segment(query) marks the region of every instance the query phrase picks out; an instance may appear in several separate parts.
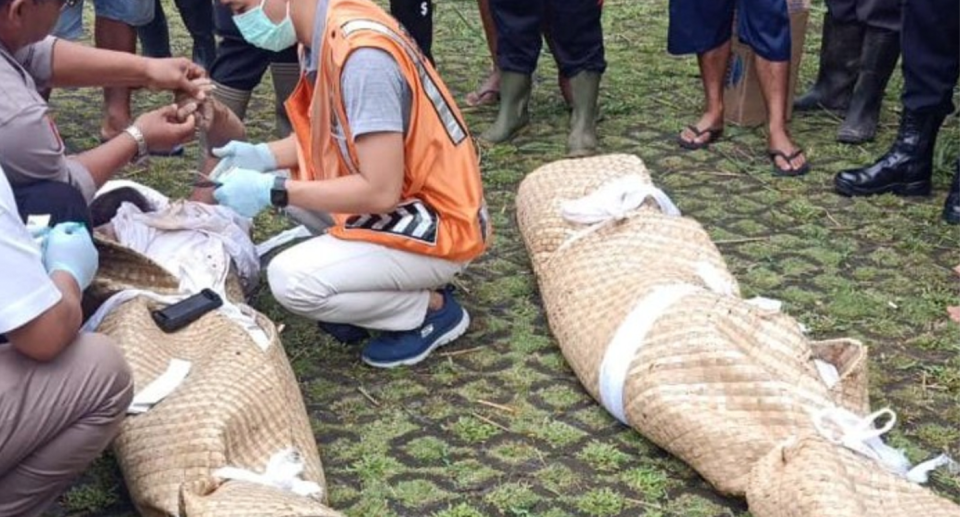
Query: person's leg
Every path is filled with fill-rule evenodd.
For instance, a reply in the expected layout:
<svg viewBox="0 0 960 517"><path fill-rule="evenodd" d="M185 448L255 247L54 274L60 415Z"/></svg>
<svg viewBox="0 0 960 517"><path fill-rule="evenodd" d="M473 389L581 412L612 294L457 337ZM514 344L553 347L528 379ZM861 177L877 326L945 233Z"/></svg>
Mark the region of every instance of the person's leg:
<svg viewBox="0 0 960 517"><path fill-rule="evenodd" d="M530 0L522 2L511 0L490 0L490 7L496 24L497 36L497 60L500 71L500 104L497 118L493 125L485 131L480 138L488 143L495 144L508 141L529 122L528 104L531 91L532 78L542 46L541 31L544 0Z"/></svg>
<svg viewBox="0 0 960 517"><path fill-rule="evenodd" d="M97 48L132 53L136 53L137 37L136 27L148 24L154 17L155 0L95 0L96 14L94 37ZM105 115L101 127L101 139L111 139L128 127L132 120L130 108L131 92L129 88L121 87L104 88Z"/></svg>
<svg viewBox="0 0 960 517"><path fill-rule="evenodd" d="M859 0L857 7L858 19L865 29L865 33L860 58L860 71L845 118L838 131L838 141L845 143L860 143L872 140L875 135L883 99L888 81L894 70L900 54L900 0Z"/></svg>
<svg viewBox="0 0 960 517"><path fill-rule="evenodd" d="M434 8L432 0L390 0L390 12L401 24L412 37L428 60L433 61L432 50L433 28L433 12Z"/></svg>
<svg viewBox="0 0 960 517"><path fill-rule="evenodd" d="M788 88L790 72L791 46L790 20L786 3L763 0L740 0L740 15L738 19L738 33L740 40L749 45L755 52L755 64L758 80L767 110L768 147L774 166L775 174L793 176L805 174L809 168L804 155L790 138L787 123Z"/></svg>
<svg viewBox="0 0 960 517"><path fill-rule="evenodd" d="M371 243L339 239L325 234L295 246L276 256L268 266L267 275L271 290L278 302L293 313L320 321L355 325L369 329L389 331L405 331L419 327L423 322L430 300L431 291L441 288L464 268L462 264L393 249Z"/></svg>
<svg viewBox="0 0 960 517"><path fill-rule="evenodd" d="M859 196L887 193L909 196L930 194L933 153L940 126L947 114L953 111L952 95L960 73L960 4L951 0L911 0L903 5L902 36L904 89L902 97L903 108L897 138L889 150L872 165L840 172L835 178L835 189L840 195Z"/></svg>
<svg viewBox="0 0 960 517"><path fill-rule="evenodd" d="M569 157L592 155L599 145L596 130L600 79L606 67L601 18L602 10L595 0L558 1L553 0L548 7L549 18L547 24L550 28L554 55L557 61L561 77L569 78L572 109L567 149Z"/></svg>
<svg viewBox="0 0 960 517"><path fill-rule="evenodd" d="M34 516L40 514L106 447L116 434L134 393L132 376L120 350L105 336L97 334L82 334L53 361L45 363L35 362L16 352L11 345L0 345L0 420L8 424L0 427L0 515Z"/></svg>
<svg viewBox="0 0 960 517"><path fill-rule="evenodd" d="M216 57L216 40L214 36L214 19L213 2L209 0L175 0L182 20L190 35L193 42L192 49L192 60L209 71Z"/></svg>
<svg viewBox="0 0 960 517"><path fill-rule="evenodd" d="M92 232L91 215L87 203L80 190L66 183L53 181L41 181L32 184L12 187L13 193L22 220L25 224L30 216L42 216L46 215L50 216L49 226L54 226L62 222L83 222Z"/></svg>
<svg viewBox="0 0 960 517"><path fill-rule="evenodd" d="M794 110L805 111L824 109L835 111L845 111L848 107L859 68L859 61L863 39L864 29L857 17L856 11L858 0L827 0L828 11L824 14L818 73L816 81L809 91L794 100Z"/></svg>
<svg viewBox="0 0 960 517"><path fill-rule="evenodd" d="M492 12L488 0L477 0L479 10L487 44L489 49L492 63L490 72L478 88L466 96L466 103L470 106L493 104L499 101L499 90L500 72L497 63L497 34Z"/></svg>
<svg viewBox="0 0 960 517"><path fill-rule="evenodd" d="M724 110L723 101L723 83L730 55L734 4L733 0L706 2L695 0L671 0L669 7L668 51L673 55L697 54L705 101L703 114L695 124L684 129L679 136L679 144L686 149L698 149L704 147L722 134Z"/></svg>
<svg viewBox="0 0 960 517"><path fill-rule="evenodd" d="M289 58L272 62L270 66L275 96L275 107L276 135L280 138L288 136L293 130L286 112L285 103L296 87L299 81L301 73L300 63L296 57L294 48L289 50Z"/></svg>
<svg viewBox="0 0 960 517"><path fill-rule="evenodd" d="M170 43L168 22L162 4L162 0L155 0L154 17L151 22L136 29L142 48L142 54L147 57L160 58L168 58L172 56L171 52Z"/></svg>

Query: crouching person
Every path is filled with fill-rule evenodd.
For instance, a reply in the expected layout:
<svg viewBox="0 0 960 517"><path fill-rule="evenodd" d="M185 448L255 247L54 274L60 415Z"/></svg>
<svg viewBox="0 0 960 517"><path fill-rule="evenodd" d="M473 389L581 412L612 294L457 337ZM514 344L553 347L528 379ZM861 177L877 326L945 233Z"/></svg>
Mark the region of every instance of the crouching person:
<svg viewBox="0 0 960 517"><path fill-rule="evenodd" d="M292 247L272 260L267 276L276 299L290 311L319 321L322 328L344 342L364 340L368 329L382 331L362 350L363 361L378 368L418 363L432 351L464 334L470 318L454 297L449 282L485 249L489 230L476 151L451 95L430 63L394 19L368 0L313 0L298 2L283 0L223 0L245 19L237 25L250 43L260 46L277 38L303 45L304 74L286 106L295 132L289 139L256 146L235 141L214 153L224 159L218 167L216 200L250 217L271 204L330 214L334 222L326 234ZM292 179L285 179L269 171L292 168Z"/></svg>
<svg viewBox="0 0 960 517"><path fill-rule="evenodd" d="M87 229L82 222L61 222L42 237L46 242L40 246L21 221L17 203L5 175L0 170L0 265L4 273L0 295L0 351L0 516L38 516L102 452L116 434L133 392L132 377L120 350L104 335L79 333L82 316L80 300L82 290L90 284L97 269L97 253ZM59 191L70 186L59 182L49 182L50 194L61 200L60 214L53 214L53 221L69 213L82 214L87 206L78 190L72 198L77 206L69 207L71 197ZM42 197L40 192L33 191L16 196L28 201ZM31 189L44 188L39 183Z"/></svg>

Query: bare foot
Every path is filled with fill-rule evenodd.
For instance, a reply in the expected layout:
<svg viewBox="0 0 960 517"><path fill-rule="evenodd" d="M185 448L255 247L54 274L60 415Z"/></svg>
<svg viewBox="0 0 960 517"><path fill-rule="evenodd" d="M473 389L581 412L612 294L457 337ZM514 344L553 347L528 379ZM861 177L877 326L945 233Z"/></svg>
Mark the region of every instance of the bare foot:
<svg viewBox="0 0 960 517"><path fill-rule="evenodd" d="M499 69L494 68L488 75L480 86L474 91L467 94L466 99L467 106L476 107L486 105L493 105L499 103L499 92L500 74Z"/></svg>
<svg viewBox="0 0 960 517"><path fill-rule="evenodd" d="M768 138L768 148L771 152L780 151L783 155L778 155L773 158L776 167L788 175L796 175L804 173L807 163L805 155L792 141L789 136L785 131L779 131L775 132L771 132ZM783 156L792 157L789 161Z"/></svg>
<svg viewBox="0 0 960 517"><path fill-rule="evenodd" d="M687 144L687 148L700 148L705 146L717 138L723 129L723 112L705 112L697 123L693 127L697 130L696 132L689 127L684 128L680 135L680 141Z"/></svg>

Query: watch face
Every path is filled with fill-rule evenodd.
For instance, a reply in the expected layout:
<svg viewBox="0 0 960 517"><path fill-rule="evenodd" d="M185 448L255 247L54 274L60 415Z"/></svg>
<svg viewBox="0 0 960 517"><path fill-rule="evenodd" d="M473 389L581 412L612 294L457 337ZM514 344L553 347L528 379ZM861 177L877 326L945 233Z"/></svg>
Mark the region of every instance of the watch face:
<svg viewBox="0 0 960 517"><path fill-rule="evenodd" d="M271 190L270 197L271 204L276 207L286 207L288 203L288 193L285 185L286 179L278 176Z"/></svg>

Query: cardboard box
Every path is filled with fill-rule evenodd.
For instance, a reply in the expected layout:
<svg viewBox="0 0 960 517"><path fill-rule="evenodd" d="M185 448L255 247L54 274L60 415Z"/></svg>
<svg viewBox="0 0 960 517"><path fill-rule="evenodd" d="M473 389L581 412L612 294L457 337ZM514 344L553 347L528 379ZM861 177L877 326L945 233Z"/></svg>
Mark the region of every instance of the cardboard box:
<svg viewBox="0 0 960 517"><path fill-rule="evenodd" d="M727 71L724 87L725 120L730 123L745 126L756 126L766 122L767 114L765 103L757 77L754 61L754 53L750 47L740 42L734 30L730 60ZM809 13L809 0L788 0L788 8L790 12L792 49L788 95L787 120L791 118L793 99L796 91Z"/></svg>

